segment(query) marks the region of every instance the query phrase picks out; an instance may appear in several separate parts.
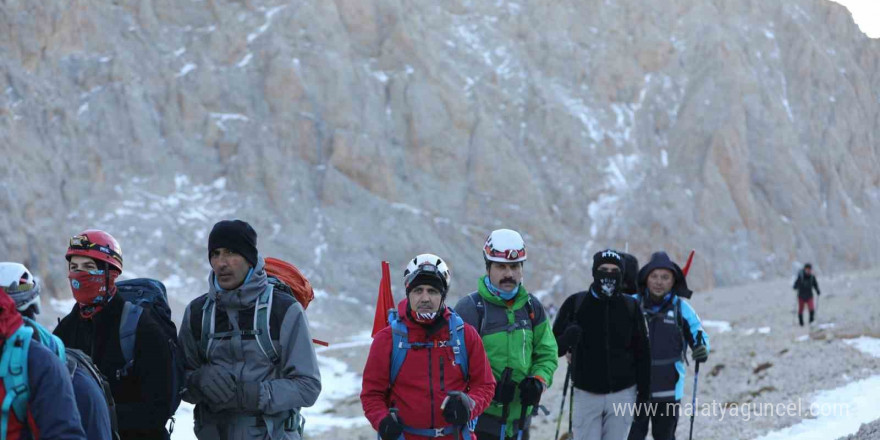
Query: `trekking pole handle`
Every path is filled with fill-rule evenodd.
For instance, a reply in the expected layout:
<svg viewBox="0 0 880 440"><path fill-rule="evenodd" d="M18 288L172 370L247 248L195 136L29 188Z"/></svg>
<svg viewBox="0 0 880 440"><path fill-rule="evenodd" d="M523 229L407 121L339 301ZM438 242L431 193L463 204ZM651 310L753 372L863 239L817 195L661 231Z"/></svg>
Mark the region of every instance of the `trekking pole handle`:
<svg viewBox="0 0 880 440"><path fill-rule="evenodd" d="M702 330L698 330L696 340L698 346L705 345L705 341ZM701 362L699 361L695 361L695 374L698 374L700 367Z"/></svg>

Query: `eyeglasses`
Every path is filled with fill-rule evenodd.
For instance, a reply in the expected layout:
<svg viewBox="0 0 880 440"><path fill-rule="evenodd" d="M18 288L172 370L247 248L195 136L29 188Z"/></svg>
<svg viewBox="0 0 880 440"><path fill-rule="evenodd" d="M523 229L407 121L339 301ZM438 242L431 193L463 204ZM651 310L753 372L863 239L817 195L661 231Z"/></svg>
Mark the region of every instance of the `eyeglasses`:
<svg viewBox="0 0 880 440"><path fill-rule="evenodd" d="M448 288L447 280L443 271L442 271L435 265L428 263L424 263L419 266L411 273L405 276L405 286L409 286L418 276L425 275L432 275L441 280L443 285L444 289Z"/></svg>
<svg viewBox="0 0 880 440"><path fill-rule="evenodd" d="M486 246L485 250L488 255L497 258L503 258L511 261L526 257L526 252L525 248L517 250L515 249L501 250L497 250L488 246Z"/></svg>
<svg viewBox="0 0 880 440"><path fill-rule="evenodd" d="M90 242L87 236L72 236L69 242L69 246L71 249L86 250L95 250L108 255L121 263L122 261L122 256L109 247Z"/></svg>

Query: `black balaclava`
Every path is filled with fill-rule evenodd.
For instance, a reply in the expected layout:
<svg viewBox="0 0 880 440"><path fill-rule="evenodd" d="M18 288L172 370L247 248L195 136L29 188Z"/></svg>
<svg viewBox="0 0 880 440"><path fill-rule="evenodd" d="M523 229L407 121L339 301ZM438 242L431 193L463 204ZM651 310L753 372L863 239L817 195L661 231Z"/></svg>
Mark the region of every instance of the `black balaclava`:
<svg viewBox="0 0 880 440"><path fill-rule="evenodd" d="M594 280L592 288L595 293L603 297L610 297L618 293L622 287L623 282L624 264L622 257L618 252L612 249L606 249L594 254L592 272ZM616 272L602 272L598 270L599 266L607 263L614 264L620 269Z"/></svg>

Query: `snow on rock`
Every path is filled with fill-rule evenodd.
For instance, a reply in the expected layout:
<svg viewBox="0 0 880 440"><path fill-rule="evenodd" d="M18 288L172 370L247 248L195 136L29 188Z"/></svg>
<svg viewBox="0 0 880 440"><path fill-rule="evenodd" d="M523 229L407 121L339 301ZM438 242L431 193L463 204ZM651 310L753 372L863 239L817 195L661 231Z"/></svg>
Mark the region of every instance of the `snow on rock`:
<svg viewBox="0 0 880 440"><path fill-rule="evenodd" d="M724 333L732 330L731 324L729 322L723 321L707 320L703 320L702 323L703 327L706 327L714 329L719 333Z"/></svg>
<svg viewBox="0 0 880 440"><path fill-rule="evenodd" d="M880 358L880 339L863 336L858 338L844 341L847 344L869 355Z"/></svg>
<svg viewBox="0 0 880 440"><path fill-rule="evenodd" d="M339 417L328 413L334 406L335 401L360 393L361 387L361 376L348 370L347 364L334 358L319 355L318 360L321 376L322 388L320 397L314 406L308 408L304 408L302 412L310 432L319 432L334 429L350 427L365 423L365 419L361 417Z"/></svg>

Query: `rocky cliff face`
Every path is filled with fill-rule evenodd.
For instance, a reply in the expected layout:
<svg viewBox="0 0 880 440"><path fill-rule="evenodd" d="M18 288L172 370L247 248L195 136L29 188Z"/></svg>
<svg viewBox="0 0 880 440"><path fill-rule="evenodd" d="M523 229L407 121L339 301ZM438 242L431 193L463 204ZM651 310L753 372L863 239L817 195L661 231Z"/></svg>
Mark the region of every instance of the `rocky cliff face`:
<svg viewBox="0 0 880 440"><path fill-rule="evenodd" d="M35 267L63 297L65 239L86 227L104 227L122 241L128 274L161 277L182 301L203 291L207 272L206 235L214 221L235 216L255 223L264 252L294 261L326 292L321 309L340 301L372 305L379 277L379 260L390 260L396 277L408 257L430 251L447 258L454 270L455 295L470 292L482 270L480 247L489 230L505 226L523 231L529 247L527 286L560 295L586 286L591 254L604 246L627 247L642 260L661 247L680 260L691 247L698 250L691 283L703 288L791 272L794 263L810 259L822 272L877 265L880 255L880 186L880 43L862 35L843 6L821 0L519 1L406 2L395 0L279 1L275 0L5 1L0 16L0 145L5 159L0 166L0 255Z"/></svg>

